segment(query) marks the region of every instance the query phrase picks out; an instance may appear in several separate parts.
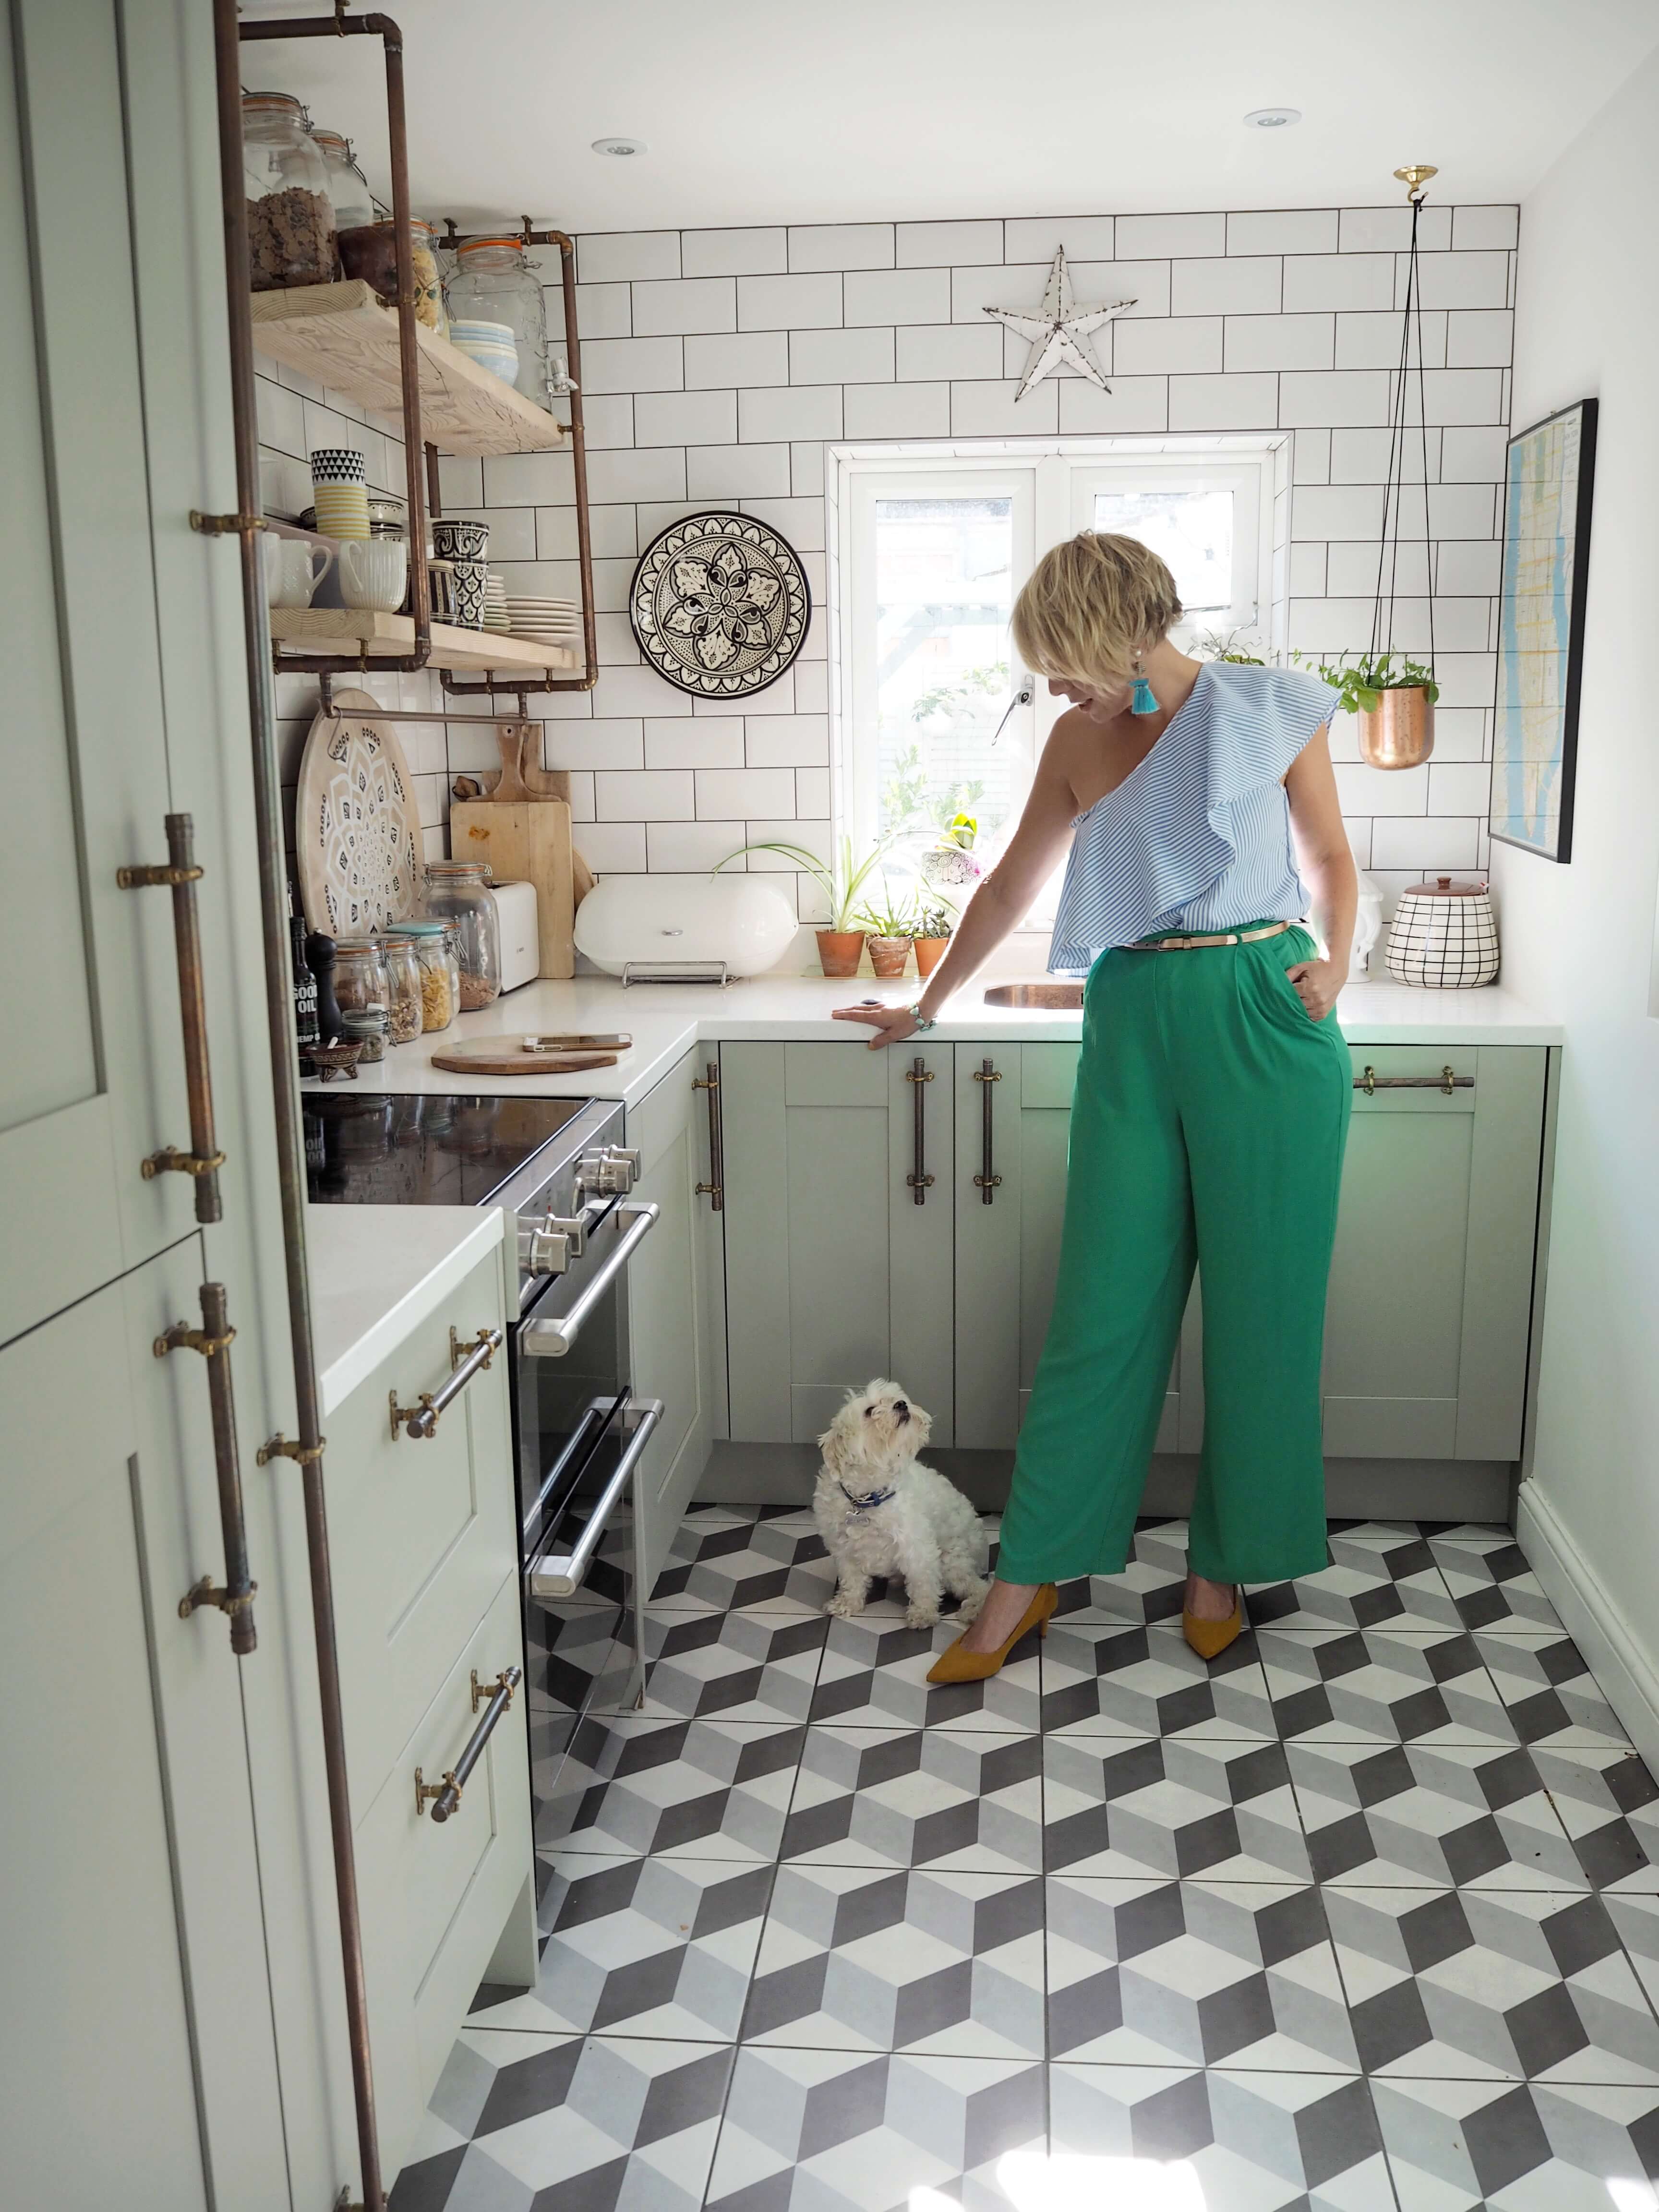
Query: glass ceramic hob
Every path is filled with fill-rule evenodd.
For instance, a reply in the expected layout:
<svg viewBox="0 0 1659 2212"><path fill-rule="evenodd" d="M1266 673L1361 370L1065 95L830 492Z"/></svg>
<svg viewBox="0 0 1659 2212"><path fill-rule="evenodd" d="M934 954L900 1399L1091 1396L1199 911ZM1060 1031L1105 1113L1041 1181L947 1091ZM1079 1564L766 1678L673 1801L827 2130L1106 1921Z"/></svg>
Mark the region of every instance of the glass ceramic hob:
<svg viewBox="0 0 1659 2212"><path fill-rule="evenodd" d="M341 1092L307 1091L301 1098L310 1201L386 1204L484 1205L541 1149L585 1109L583 1099L538 1097Z"/></svg>

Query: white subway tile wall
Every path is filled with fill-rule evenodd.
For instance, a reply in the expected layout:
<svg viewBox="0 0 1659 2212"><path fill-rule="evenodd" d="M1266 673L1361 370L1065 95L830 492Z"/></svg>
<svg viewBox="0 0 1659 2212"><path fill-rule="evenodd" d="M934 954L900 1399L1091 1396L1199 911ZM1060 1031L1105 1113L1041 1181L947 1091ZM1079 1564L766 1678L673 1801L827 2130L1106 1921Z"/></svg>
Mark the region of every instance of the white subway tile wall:
<svg viewBox="0 0 1659 2212"><path fill-rule="evenodd" d="M823 584L825 443L926 438L1291 430L1288 640L1306 653L1364 647L1370 638L1409 213L1389 208L817 225L582 235L577 255L599 620L597 688L544 699L545 763L569 769L583 854L597 872L702 871L746 841L783 839L824 853L830 836L831 729ZM1421 218L1427 487L1404 500L1406 532L1431 542L1401 548L1395 643L1425 647L1431 563L1442 700L1432 765L1389 776L1360 764L1352 717L1333 719L1333 750L1356 854L1391 895L1427 868L1485 866L1498 571L1517 217L1514 206L1429 206ZM641 665L625 617L627 584L636 554L677 515L708 504L762 515L803 552L819 604L802 659L744 713L688 699ZM493 556L520 589L574 590L574 482L568 454L444 463L445 507L490 520ZM270 511L288 514L306 502L308 445L363 442L374 485L403 486L395 422L365 424L319 388L288 373L260 380L260 419ZM1014 402L1026 349L985 319L985 305L1036 307L1054 247L1066 246L1077 297L1135 301L1097 340L1111 393L1065 372ZM487 732L403 726L436 851L452 775L490 757ZM292 783L313 687L295 678L281 684L285 782ZM370 678L387 703L441 704L435 678ZM787 883L788 862L757 854L748 863ZM549 257L550 323L562 328L562 303ZM1425 467L1413 434L1406 472L1420 483ZM799 912L815 919L810 881L798 879Z"/></svg>

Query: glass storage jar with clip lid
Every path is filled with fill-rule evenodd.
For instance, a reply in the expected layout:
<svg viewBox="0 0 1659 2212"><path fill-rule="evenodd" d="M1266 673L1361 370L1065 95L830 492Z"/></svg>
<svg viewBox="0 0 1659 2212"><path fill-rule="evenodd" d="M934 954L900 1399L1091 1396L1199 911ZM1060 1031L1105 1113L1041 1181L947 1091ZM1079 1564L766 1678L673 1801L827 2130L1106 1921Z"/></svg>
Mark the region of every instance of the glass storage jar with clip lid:
<svg viewBox="0 0 1659 2212"><path fill-rule="evenodd" d="M242 104L243 169L252 289L256 291L331 283L337 268L336 226L325 155L309 135L305 109L295 97L281 93L257 92L244 94Z"/></svg>
<svg viewBox="0 0 1659 2212"><path fill-rule="evenodd" d="M538 406L548 409L550 374L544 299L538 275L528 261L521 240L510 237L474 237L461 241L457 249L455 270L447 285L451 336L459 347L500 374L505 366L504 346L516 349L516 370L507 380ZM510 334L510 341L498 337L504 327Z"/></svg>
<svg viewBox="0 0 1659 2212"><path fill-rule="evenodd" d="M490 887L492 871L486 862L433 860L425 866L422 912L428 917L447 921L455 931L459 958L460 1007L463 1012L476 1011L492 1004L500 994L501 975L499 921Z"/></svg>
<svg viewBox="0 0 1659 2212"><path fill-rule="evenodd" d="M381 939L387 984L388 1042L394 1045L408 1042L422 1034L423 1018L421 970L414 941L407 937L388 935Z"/></svg>
<svg viewBox="0 0 1659 2212"><path fill-rule="evenodd" d="M386 939L403 938L413 945L420 971L422 996L422 1030L428 1033L447 1029L453 1019L460 1000L460 981L454 931L447 921L420 919L396 924L386 932Z"/></svg>
<svg viewBox="0 0 1659 2212"><path fill-rule="evenodd" d="M328 195L333 213L337 234L375 222L376 216L371 192L361 168L357 166L350 141L337 131L314 127L310 133L325 160Z"/></svg>
<svg viewBox="0 0 1659 2212"><path fill-rule="evenodd" d="M344 276L366 281L386 305L394 307L398 297L397 228L393 220L369 220L348 230L342 229L337 245ZM409 229L414 311L416 319L442 337L449 333L432 227L422 219L410 217Z"/></svg>

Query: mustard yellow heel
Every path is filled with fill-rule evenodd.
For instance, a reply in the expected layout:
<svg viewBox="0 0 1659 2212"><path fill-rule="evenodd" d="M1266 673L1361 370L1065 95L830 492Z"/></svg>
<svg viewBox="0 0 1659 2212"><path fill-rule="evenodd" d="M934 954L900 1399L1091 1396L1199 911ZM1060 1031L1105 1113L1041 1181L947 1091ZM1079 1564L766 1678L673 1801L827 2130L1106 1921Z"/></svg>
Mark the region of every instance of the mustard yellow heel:
<svg viewBox="0 0 1659 2212"><path fill-rule="evenodd" d="M984 1652L965 1650L965 1636L942 1653L927 1676L929 1684L940 1685L985 1680L1000 1671L1014 1646L1036 1626L1042 1638L1046 1638L1048 1622L1057 1606L1058 1592L1055 1583L1041 1584L1012 1633L1000 1646Z"/></svg>
<svg viewBox="0 0 1659 2212"><path fill-rule="evenodd" d="M1227 1619L1219 1620L1200 1619L1183 1608L1182 1621L1183 1635L1189 1647L1203 1660L1212 1662L1235 1642L1244 1627L1241 1591L1237 1589L1234 1613Z"/></svg>

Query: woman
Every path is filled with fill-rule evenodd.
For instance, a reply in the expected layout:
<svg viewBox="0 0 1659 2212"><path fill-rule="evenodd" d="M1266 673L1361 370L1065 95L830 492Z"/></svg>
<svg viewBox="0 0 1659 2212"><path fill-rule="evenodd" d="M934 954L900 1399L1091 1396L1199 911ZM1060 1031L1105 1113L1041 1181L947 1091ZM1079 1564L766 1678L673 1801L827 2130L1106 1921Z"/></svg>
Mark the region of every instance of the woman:
<svg viewBox="0 0 1659 2212"><path fill-rule="evenodd" d="M1050 966L1090 969L1072 1121L1066 1214L1054 1310L1017 1453L995 1581L977 1619L929 1674L933 1682L984 1678L1054 1609L1060 1580L1123 1571L1195 1260L1202 1274L1206 1435L1191 1522L1182 1629L1196 1652L1215 1657L1243 1629L1242 1585L1314 1572L1327 1560L1319 1382L1325 1299L1351 1095L1349 1056L1331 1011L1347 972L1358 890L1326 740L1330 691L1318 678L1278 668L1192 660L1167 638L1182 610L1169 569L1136 539L1086 532L1044 556L1015 606L1012 634L1023 661L1072 704L1054 726L1014 837L967 908L949 951L914 1006L837 1011L876 1030L872 1049L924 1031L1025 913L1070 843ZM1325 951L1297 924L1312 908Z"/></svg>

